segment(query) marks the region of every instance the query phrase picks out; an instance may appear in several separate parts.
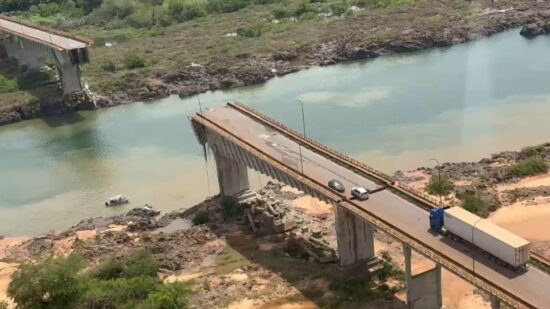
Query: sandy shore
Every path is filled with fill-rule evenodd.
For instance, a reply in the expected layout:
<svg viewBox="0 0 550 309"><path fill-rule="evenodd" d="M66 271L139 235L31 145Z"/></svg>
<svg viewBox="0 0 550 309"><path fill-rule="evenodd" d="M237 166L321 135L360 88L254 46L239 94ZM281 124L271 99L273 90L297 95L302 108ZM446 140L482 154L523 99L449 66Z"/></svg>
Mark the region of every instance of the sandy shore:
<svg viewBox="0 0 550 309"><path fill-rule="evenodd" d="M11 280L12 275L17 269L18 264L12 263L6 263L0 262L0 300L5 300L9 302L7 295L7 289L9 284ZM8 237L0 240L0 259L4 257L6 250L23 242L29 239L28 237Z"/></svg>
<svg viewBox="0 0 550 309"><path fill-rule="evenodd" d="M509 184L505 184L497 186L497 190L500 191L511 190L521 188L533 187L544 186L550 186L550 173L549 173L541 175L535 176L525 178L520 181L516 183Z"/></svg>

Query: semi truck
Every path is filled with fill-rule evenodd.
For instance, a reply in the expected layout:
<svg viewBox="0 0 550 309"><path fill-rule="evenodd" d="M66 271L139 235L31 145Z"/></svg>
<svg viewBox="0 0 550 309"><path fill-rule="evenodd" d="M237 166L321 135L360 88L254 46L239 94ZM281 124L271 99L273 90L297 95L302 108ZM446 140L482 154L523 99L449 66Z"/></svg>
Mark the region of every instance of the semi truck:
<svg viewBox="0 0 550 309"><path fill-rule="evenodd" d="M482 252L484 255L498 264L519 272L525 270L530 257L530 242L502 228L491 222L465 210L459 207L441 207L430 210L430 229L434 232L449 237L455 241L464 242L474 246L477 250Z"/></svg>

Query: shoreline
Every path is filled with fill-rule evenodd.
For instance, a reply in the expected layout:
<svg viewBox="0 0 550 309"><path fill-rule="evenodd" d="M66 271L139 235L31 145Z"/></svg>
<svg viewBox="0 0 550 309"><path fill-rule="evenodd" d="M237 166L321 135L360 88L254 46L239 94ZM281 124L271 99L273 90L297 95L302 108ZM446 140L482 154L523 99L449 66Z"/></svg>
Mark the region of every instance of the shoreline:
<svg viewBox="0 0 550 309"><path fill-rule="evenodd" d="M154 251L161 265L160 278L166 282L195 280L200 283L193 301L194 308L211 307L222 302L232 304L236 309L247 304L252 307L275 303L295 303L296 297L309 306L339 300L341 296L326 283L339 278L335 262L336 255L334 221L334 211L329 205L314 199L295 189L276 183L269 183L257 192L257 198L245 205L245 214L253 216L257 231L250 225L250 219L225 219L217 197L212 197L188 209L169 212L162 215L158 211L137 208L118 216L85 219L65 230L29 238L7 237L0 241L0 299L5 298L5 290L12 274L18 265L33 258L36 254L57 255L74 251L82 254L90 265L95 265L113 255L128 255L143 247ZM476 181L484 175L484 189L478 193L483 196L494 194L499 201L499 207L492 210L488 219L530 239L536 252L550 257L550 235L537 233L537 229L543 228L550 217L550 173L526 177L502 177L502 171L522 160L526 154L536 153L546 160L550 159L550 142L542 145L525 148L520 151L505 151L474 162L442 163L442 172L455 183L455 193L446 197L445 201L451 201L476 186ZM452 308L472 307L477 308L490 306L484 294L457 277L445 271L443 275L445 293L444 300ZM375 232L376 253L391 252L394 266L402 270L404 266L401 246L383 233ZM397 179L423 190L435 169L420 167L415 170L396 173ZM405 299L399 279L392 278L384 283L390 286L393 294L389 303L386 295L378 308L401 308ZM205 225L191 226L189 222L200 211L207 212L210 219ZM215 290L203 286L223 286L232 292L222 295ZM430 262L418 254L414 256L420 266ZM260 286L262 291L250 289L248 281ZM322 295L310 292L320 289L311 282L322 285ZM323 276L308 276L319 271ZM530 223L524 224L517 218L523 218ZM296 265L288 267L289 259Z"/></svg>
<svg viewBox="0 0 550 309"><path fill-rule="evenodd" d="M372 59L384 56L425 50L433 48L448 47L485 38L518 27L539 22L550 16L550 3L527 3L516 1L504 8L502 4L494 3L485 6L482 2L480 9L484 9L479 15L472 18L449 21L439 27L422 23L413 27L408 24L399 24L390 34L371 37L365 36L365 27L370 27L379 32L382 25L371 25L357 17L351 16L343 19L339 27L348 25L351 29L335 29L329 38L292 50L281 49L271 53L256 53L225 57L215 57L203 65L189 65L180 69L178 73L167 74L160 72L154 77L148 77L129 72L125 77L131 85L129 89L107 94L98 92L95 96L97 109L139 102L148 102L161 99L176 94L183 98L210 91L230 89L261 84L271 79L315 67L339 64L357 60ZM15 110L0 112L0 126L29 119L41 118L50 114L42 115L40 107L25 106ZM56 108L57 115L83 110L91 110L90 103ZM389 14L405 19L419 12L402 12L398 10ZM420 16L421 22L426 16ZM522 38L518 29L518 38Z"/></svg>

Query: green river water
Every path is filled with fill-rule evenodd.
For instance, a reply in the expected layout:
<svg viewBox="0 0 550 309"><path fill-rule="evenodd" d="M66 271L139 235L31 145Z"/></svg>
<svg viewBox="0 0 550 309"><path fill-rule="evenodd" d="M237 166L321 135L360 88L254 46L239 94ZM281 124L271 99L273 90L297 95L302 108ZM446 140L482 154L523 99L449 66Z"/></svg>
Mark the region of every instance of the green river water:
<svg viewBox="0 0 550 309"><path fill-rule="evenodd" d="M540 37L530 41L522 38L515 29L484 40L454 47L312 69L278 78L258 86L203 94L199 97L205 107L218 106L229 100L238 100L301 131L300 100L304 102L307 132L312 137L388 173L434 164L427 159L437 158L441 161L463 161L478 160L497 151L517 149L527 145L549 141L550 133L550 37ZM205 166L201 148L194 137L187 117L199 110L196 97L183 99L174 96L152 103L141 103L53 118L28 121L0 128L0 235L29 235L67 227L87 217L113 215L147 203L162 211L188 207L217 192L215 166L211 163ZM131 198L131 204L117 208L107 208L102 205L107 197L123 193ZM265 184L267 178L251 171L251 181L254 186Z"/></svg>

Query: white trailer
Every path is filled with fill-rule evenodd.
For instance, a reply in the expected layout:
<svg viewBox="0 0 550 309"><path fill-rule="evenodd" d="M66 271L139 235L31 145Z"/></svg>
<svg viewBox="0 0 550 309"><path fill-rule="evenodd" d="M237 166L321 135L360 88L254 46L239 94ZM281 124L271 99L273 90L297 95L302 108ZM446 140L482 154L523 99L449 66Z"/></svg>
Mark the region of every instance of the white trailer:
<svg viewBox="0 0 550 309"><path fill-rule="evenodd" d="M530 256L530 242L496 225L489 221L467 211L459 207L452 207L444 211L444 227L447 232L453 234L474 245L484 251L515 268L523 267L528 261Z"/></svg>

